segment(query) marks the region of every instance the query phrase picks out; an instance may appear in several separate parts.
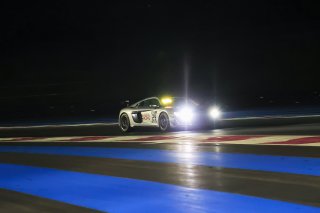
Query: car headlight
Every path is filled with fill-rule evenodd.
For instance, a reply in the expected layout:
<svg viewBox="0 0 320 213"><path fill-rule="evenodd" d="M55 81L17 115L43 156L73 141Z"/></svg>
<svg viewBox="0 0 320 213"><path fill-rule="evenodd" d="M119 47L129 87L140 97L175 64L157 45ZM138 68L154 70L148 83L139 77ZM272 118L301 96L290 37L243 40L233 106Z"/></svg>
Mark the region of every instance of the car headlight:
<svg viewBox="0 0 320 213"><path fill-rule="evenodd" d="M194 110L191 108L187 106L186 107L182 107L182 108L175 112L174 111L174 115L181 121L186 122L191 122L193 120L194 116Z"/></svg>
<svg viewBox="0 0 320 213"><path fill-rule="evenodd" d="M221 110L217 107L211 107L209 110L209 116L213 119L217 119L221 117Z"/></svg>

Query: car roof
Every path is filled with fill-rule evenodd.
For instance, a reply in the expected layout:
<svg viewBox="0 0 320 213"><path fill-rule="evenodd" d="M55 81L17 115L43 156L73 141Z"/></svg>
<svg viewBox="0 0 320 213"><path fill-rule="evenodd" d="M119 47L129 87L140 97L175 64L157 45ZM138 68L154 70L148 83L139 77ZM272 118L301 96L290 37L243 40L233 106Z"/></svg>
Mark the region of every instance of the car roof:
<svg viewBox="0 0 320 213"><path fill-rule="evenodd" d="M141 102L151 99L156 99L160 101L161 98L159 97L154 96L152 97L148 97L138 101L131 105L130 106L130 107L134 107L135 106ZM187 99L184 97L170 97L173 99ZM190 100L195 103L191 98Z"/></svg>
<svg viewBox="0 0 320 213"><path fill-rule="evenodd" d="M149 97L138 101L131 105L132 106L134 106L138 104L143 101L145 101L151 99L156 99L160 100L159 97Z"/></svg>

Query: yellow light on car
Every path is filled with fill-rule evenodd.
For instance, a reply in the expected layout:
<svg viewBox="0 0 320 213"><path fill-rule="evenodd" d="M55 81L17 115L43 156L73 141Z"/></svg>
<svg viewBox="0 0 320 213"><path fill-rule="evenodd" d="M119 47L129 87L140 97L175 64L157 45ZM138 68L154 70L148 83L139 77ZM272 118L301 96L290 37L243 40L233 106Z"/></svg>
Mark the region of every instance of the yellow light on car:
<svg viewBox="0 0 320 213"><path fill-rule="evenodd" d="M172 98L165 97L167 98L162 98L161 100L162 104L167 105L172 103L173 102Z"/></svg>

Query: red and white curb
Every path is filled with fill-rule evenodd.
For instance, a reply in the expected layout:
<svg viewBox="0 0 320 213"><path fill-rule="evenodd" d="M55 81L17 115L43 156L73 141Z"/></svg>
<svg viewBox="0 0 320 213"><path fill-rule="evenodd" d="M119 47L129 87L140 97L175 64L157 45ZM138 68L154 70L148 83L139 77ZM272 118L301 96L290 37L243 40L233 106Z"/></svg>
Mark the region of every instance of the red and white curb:
<svg viewBox="0 0 320 213"><path fill-rule="evenodd" d="M231 144L274 145L286 145L309 146L320 146L320 136L289 136L282 135L268 136L234 135L226 135L222 136L212 135L206 135L202 134L198 135L193 135L174 134L170 135L163 135L141 136L84 136L62 137L24 137L4 138L0 138L0 142L136 142L159 143L184 143L189 142L206 144L207 143Z"/></svg>

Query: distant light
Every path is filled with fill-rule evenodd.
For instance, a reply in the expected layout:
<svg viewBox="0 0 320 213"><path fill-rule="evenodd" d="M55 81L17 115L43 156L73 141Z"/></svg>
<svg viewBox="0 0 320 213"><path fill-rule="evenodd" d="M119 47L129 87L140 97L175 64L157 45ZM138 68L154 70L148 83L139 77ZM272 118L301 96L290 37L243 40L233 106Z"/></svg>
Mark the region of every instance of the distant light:
<svg viewBox="0 0 320 213"><path fill-rule="evenodd" d="M161 100L162 104L167 105L172 103L173 102L172 98L166 97L167 98L162 98Z"/></svg>
<svg viewBox="0 0 320 213"><path fill-rule="evenodd" d="M209 110L209 116L213 119L217 119L221 117L221 110L217 107L211 107Z"/></svg>

